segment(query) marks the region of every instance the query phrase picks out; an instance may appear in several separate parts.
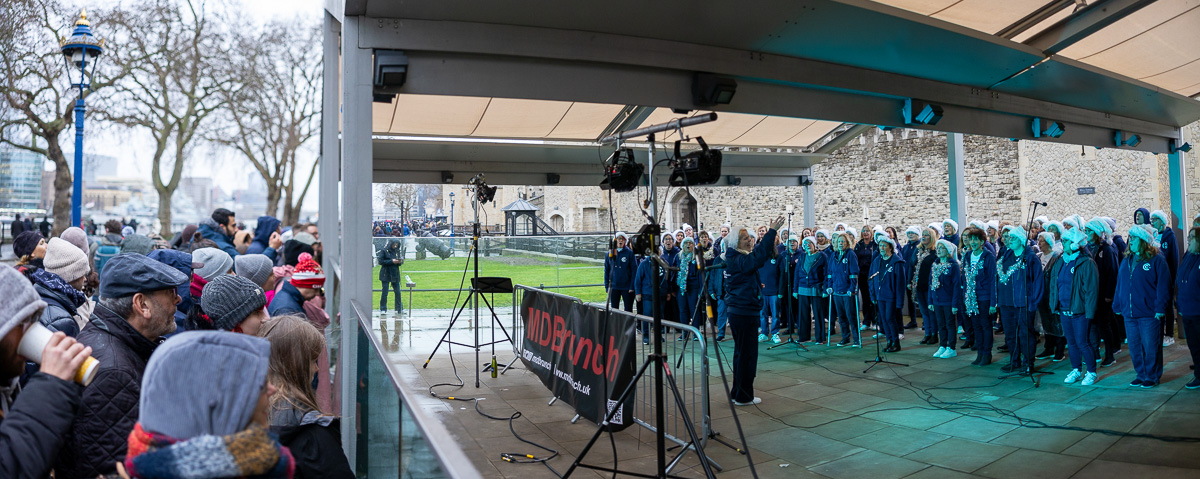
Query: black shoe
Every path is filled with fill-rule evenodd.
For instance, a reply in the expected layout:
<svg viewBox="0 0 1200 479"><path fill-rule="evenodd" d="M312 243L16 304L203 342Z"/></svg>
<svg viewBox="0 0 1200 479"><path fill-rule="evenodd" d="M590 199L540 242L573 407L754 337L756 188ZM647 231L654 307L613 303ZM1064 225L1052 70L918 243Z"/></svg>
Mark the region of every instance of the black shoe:
<svg viewBox="0 0 1200 479"><path fill-rule="evenodd" d="M1143 383L1140 379L1135 379L1129 383L1130 388L1131 387L1140 387L1144 384Z"/></svg>
<svg viewBox="0 0 1200 479"><path fill-rule="evenodd" d="M1158 385L1158 383L1157 382L1149 381L1143 381L1140 388L1149 389L1153 388Z"/></svg>
<svg viewBox="0 0 1200 479"><path fill-rule="evenodd" d="M978 366L987 366L992 363L991 359L991 355L989 351L989 353L984 353L980 354L980 361Z"/></svg>
<svg viewBox="0 0 1200 479"><path fill-rule="evenodd" d="M903 329L913 329L917 328L917 324L915 321L911 321L905 325Z"/></svg>
<svg viewBox="0 0 1200 479"><path fill-rule="evenodd" d="M1022 369L1022 366L1016 363L1011 362L1002 367L1002 372L1006 373L1010 373L1018 371Z"/></svg>
<svg viewBox="0 0 1200 479"><path fill-rule="evenodd" d="M1187 389L1200 389L1200 378L1196 378L1194 377L1191 381L1184 386Z"/></svg>
<svg viewBox="0 0 1200 479"><path fill-rule="evenodd" d="M1047 349L1045 349L1034 357L1037 359L1044 359L1052 357L1054 355L1053 352Z"/></svg>
<svg viewBox="0 0 1200 479"><path fill-rule="evenodd" d="M891 352L898 352L902 350L899 339L895 341Z"/></svg>
<svg viewBox="0 0 1200 479"><path fill-rule="evenodd" d="M1005 345L1003 345L998 348L997 349L998 352L1005 353L1009 352L1009 348Z"/></svg>
<svg viewBox="0 0 1200 479"><path fill-rule="evenodd" d="M1060 362L1064 360L1065 358L1065 353L1061 352L1056 352L1052 359L1053 362Z"/></svg>
<svg viewBox="0 0 1200 479"><path fill-rule="evenodd" d="M962 345L963 349L965 349L976 350L975 343L972 341L967 341Z"/></svg>
<svg viewBox="0 0 1200 479"><path fill-rule="evenodd" d="M982 359L982 355L977 355L976 359L970 364L973 366L979 366Z"/></svg>
<svg viewBox="0 0 1200 479"><path fill-rule="evenodd" d="M1112 365L1115 364L1115 359L1111 357L1108 357L1103 360L1100 365L1102 367L1107 367Z"/></svg>

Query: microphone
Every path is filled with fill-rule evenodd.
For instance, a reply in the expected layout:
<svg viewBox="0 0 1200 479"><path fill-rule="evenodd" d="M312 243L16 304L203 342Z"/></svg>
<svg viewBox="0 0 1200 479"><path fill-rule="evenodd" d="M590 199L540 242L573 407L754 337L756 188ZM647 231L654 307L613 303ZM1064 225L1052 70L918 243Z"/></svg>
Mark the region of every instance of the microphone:
<svg viewBox="0 0 1200 479"><path fill-rule="evenodd" d="M1031 201L1032 204L1044 207L1048 206L1047 202L1045 202Z"/></svg>

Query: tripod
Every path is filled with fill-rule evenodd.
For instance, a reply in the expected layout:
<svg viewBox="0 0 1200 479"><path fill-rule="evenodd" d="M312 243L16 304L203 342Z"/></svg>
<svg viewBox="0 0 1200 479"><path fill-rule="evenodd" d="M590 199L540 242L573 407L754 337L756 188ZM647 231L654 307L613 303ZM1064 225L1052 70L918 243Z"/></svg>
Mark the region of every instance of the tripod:
<svg viewBox="0 0 1200 479"><path fill-rule="evenodd" d="M1022 348L1021 336L1022 330L1028 330L1033 328L1027 328L1023 326L1024 321L1031 321L1025 308L1018 308L1018 324L1016 338L1016 348L1022 356L1028 356L1024 358L1028 363L1027 367L1024 371L1014 372L1000 376L999 379L1005 379L1013 377L1017 377L1028 376L1036 388L1041 387L1037 375L1051 375L1055 373L1048 371L1041 371L1036 368L1033 354L1025 355L1026 351ZM1036 350L1036 346L1032 349Z"/></svg>
<svg viewBox="0 0 1200 479"><path fill-rule="evenodd" d="M563 478L569 477L579 467L612 473L619 473L638 477L653 478L681 477L667 474L666 451L665 387L669 389L688 434L690 446L694 447L707 478L715 479L715 475L684 403L662 349L663 301L659 298L661 272L659 266L651 264L652 276L651 280L653 349L616 402L611 404L610 409L591 438L571 465L563 474ZM636 386L651 365L654 369L654 397L656 448L656 468L654 474L621 470L588 464L582 462L596 442L608 428L610 422L632 396ZM662 233L656 217L657 199L654 185L654 132L676 129L672 124L644 128L630 132L622 132L620 136L632 136L641 131L650 130L648 137L650 165L649 180L651 211L648 217L648 224L641 229L638 236L648 235L649 239L644 261L657 261L661 264L665 264L654 250Z"/></svg>
<svg viewBox="0 0 1200 479"><path fill-rule="evenodd" d="M880 363L892 365L906 367L910 365L885 360L882 355L882 351L880 347L880 338L881 334L874 334L875 346L877 354L876 358L872 360L865 360L864 363L870 363L871 365L866 368L863 373L867 372ZM878 319L882 329L882 323L886 320L880 317ZM884 305L878 305L881 307L876 310L881 312Z"/></svg>
<svg viewBox="0 0 1200 479"><path fill-rule="evenodd" d="M497 363L494 345L506 341L513 345L513 350L516 351L515 343L498 317L492 304L484 294L506 293L511 294L514 289L510 278L479 277L479 250L478 246L480 234L479 211L479 197L476 193L473 197L474 220L471 250L467 260L474 263L474 275L471 281L471 289L453 316L442 337L421 368L426 368L443 343L475 348L475 363L479 365L480 353L482 346L492 346L492 361L481 370L475 369L475 387L480 388L480 371L490 371L493 378L497 377ZM452 328L472 300L474 313L474 344L452 342L449 338ZM481 298L492 317L492 342L480 344L479 302ZM503 340L496 340L495 328L498 324L504 336ZM516 359L515 357L501 372L506 372ZM464 268L464 278L466 273Z"/></svg>

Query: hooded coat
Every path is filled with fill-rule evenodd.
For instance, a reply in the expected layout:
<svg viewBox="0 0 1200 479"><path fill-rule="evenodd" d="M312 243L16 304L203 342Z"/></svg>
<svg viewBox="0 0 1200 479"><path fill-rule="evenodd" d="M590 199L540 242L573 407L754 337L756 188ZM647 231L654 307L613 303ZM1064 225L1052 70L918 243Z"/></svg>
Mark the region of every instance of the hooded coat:
<svg viewBox="0 0 1200 479"><path fill-rule="evenodd" d="M278 436L281 445L288 447L295 460L295 479L331 478L336 479L351 479L355 477L349 466L348 460L342 452L342 445L339 430L339 418L321 415L318 411L303 412L294 408L288 408L272 412L270 418L270 431Z"/></svg>
<svg viewBox="0 0 1200 479"><path fill-rule="evenodd" d="M835 252L826 258L826 276L825 287L833 290L833 294L846 295L857 291L857 283L862 278L857 278L860 271L855 251L844 251L840 255Z"/></svg>
<svg viewBox="0 0 1200 479"><path fill-rule="evenodd" d="M77 337L79 333L78 323L74 318L79 314L78 308L88 301L81 292L75 290L60 277L45 270L38 270L33 273L34 288L38 294L47 305L38 321L53 332L60 331L71 337Z"/></svg>
<svg viewBox="0 0 1200 479"><path fill-rule="evenodd" d="M231 256L235 258L239 254L231 238L223 233L220 226L212 218L207 218L199 224L197 231L201 234L203 238L211 240L216 243L217 247Z"/></svg>
<svg viewBox="0 0 1200 479"><path fill-rule="evenodd" d="M401 246L400 240L389 240L386 247L378 251L376 255L377 263L380 266L379 279L382 283L397 283L401 281L399 269L404 260L404 252ZM400 264L393 263L393 260L399 260Z"/></svg>
<svg viewBox="0 0 1200 479"><path fill-rule="evenodd" d="M1139 217L1142 219L1141 224L1150 225L1150 211L1145 208L1139 208L1135 210L1134 217L1134 225L1139 224L1138 221Z"/></svg>
<svg viewBox="0 0 1200 479"><path fill-rule="evenodd" d="M0 478L26 478L47 477L51 469L55 451L61 446L64 437L69 431L80 404L80 388L76 384L42 373L33 375L21 391L17 399L4 415L0 416Z"/></svg>
<svg viewBox="0 0 1200 479"><path fill-rule="evenodd" d="M1186 253L1181 260L1180 268L1177 273L1176 280L1176 307L1182 316L1200 316L1200 254Z"/></svg>
<svg viewBox="0 0 1200 479"><path fill-rule="evenodd" d="M607 289L612 289L618 291L629 291L633 289L633 283L637 265L633 251L627 246L616 251L615 256L606 256L605 263L604 283Z"/></svg>
<svg viewBox="0 0 1200 479"><path fill-rule="evenodd" d="M1049 279L1055 283L1047 285L1050 306L1054 312L1072 315L1082 315L1089 321L1095 318L1095 312L1099 295L1099 279L1094 260L1081 248L1077 258L1072 263L1067 264L1066 258L1060 256L1059 260L1054 263ZM1069 302L1069 311L1062 311L1060 302L1058 281L1063 267L1074 268L1071 287L1071 296ZM1114 311L1118 304L1114 301Z"/></svg>
<svg viewBox="0 0 1200 479"><path fill-rule="evenodd" d="M252 241L245 254L261 254L265 255L273 261L277 259L277 253L275 249L270 247L270 239L271 235L277 232L281 221L271 216L259 216Z"/></svg>

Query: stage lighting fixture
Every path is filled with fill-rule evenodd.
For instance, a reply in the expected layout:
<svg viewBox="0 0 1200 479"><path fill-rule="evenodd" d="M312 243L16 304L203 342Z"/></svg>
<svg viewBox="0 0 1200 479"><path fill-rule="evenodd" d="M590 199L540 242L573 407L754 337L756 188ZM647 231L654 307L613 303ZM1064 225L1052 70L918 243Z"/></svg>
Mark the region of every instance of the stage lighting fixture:
<svg viewBox="0 0 1200 479"><path fill-rule="evenodd" d="M674 156L670 163L673 170L667 182L672 186L691 186L715 184L721 176L721 168L722 154L720 150L710 149L701 137L695 137L701 148L686 155L681 155L680 150L681 140L676 141L674 147Z"/></svg>
<svg viewBox="0 0 1200 479"><path fill-rule="evenodd" d="M737 83L734 79L722 77L709 73L698 72L694 74L692 88L693 103L698 106L706 107L730 103L736 91Z"/></svg>
<svg viewBox="0 0 1200 479"><path fill-rule="evenodd" d="M915 123L927 125L936 125L943 116L944 111L941 106L910 98L905 100L904 106L902 109L903 120L906 125L911 125Z"/></svg>
<svg viewBox="0 0 1200 479"><path fill-rule="evenodd" d="M799 185L802 186L811 186L813 183L811 176L805 175L801 175L799 178Z"/></svg>
<svg viewBox="0 0 1200 479"><path fill-rule="evenodd" d="M475 175L469 180L468 184L474 187L476 196L481 205L493 200L498 187L492 186L488 186L486 183L484 174L480 173Z"/></svg>
<svg viewBox="0 0 1200 479"><path fill-rule="evenodd" d="M1141 141L1140 136L1136 134L1131 134L1125 142L1126 146L1135 147L1139 145Z"/></svg>
<svg viewBox="0 0 1200 479"><path fill-rule="evenodd" d="M1057 138L1061 137L1065 130L1065 126L1061 122L1053 121L1047 121L1040 118L1033 118L1032 123L1033 137L1036 138L1044 137Z"/></svg>
<svg viewBox="0 0 1200 479"><path fill-rule="evenodd" d="M442 183L447 184L453 183L454 176L452 172L448 171L441 171L441 179Z"/></svg>
<svg viewBox="0 0 1200 479"><path fill-rule="evenodd" d="M604 163L604 170L605 178L599 185L602 190L612 190L618 192L628 192L636 188L641 180L645 167L634 160L632 148L619 148L613 152Z"/></svg>
<svg viewBox="0 0 1200 479"><path fill-rule="evenodd" d="M1170 154L1174 154L1178 152L1189 152L1192 148L1191 144L1186 142L1179 146L1179 140L1169 139L1168 142L1168 151Z"/></svg>
<svg viewBox="0 0 1200 479"><path fill-rule="evenodd" d="M650 223L641 227L639 231L629 239L630 248L637 254L646 256L655 254L658 238L661 234L661 227L657 224Z"/></svg>
<svg viewBox="0 0 1200 479"><path fill-rule="evenodd" d="M407 70L409 62L407 57L402 51L388 50L376 50L374 53L374 84L376 87L393 88L401 88L406 82Z"/></svg>

